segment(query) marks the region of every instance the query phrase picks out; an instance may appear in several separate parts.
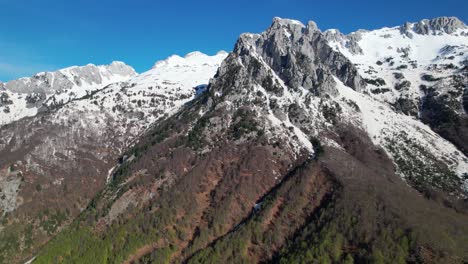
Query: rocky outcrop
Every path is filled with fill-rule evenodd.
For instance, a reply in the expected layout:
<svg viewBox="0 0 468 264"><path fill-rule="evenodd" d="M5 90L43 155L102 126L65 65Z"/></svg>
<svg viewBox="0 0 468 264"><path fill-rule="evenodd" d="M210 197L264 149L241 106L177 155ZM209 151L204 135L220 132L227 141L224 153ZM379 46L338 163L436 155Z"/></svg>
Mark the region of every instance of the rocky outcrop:
<svg viewBox="0 0 468 264"><path fill-rule="evenodd" d="M301 87L319 94L323 94L327 93L334 94L333 90L334 84L331 76L335 75L343 82L354 89L359 91L364 85L354 65L345 57L340 53L336 52L329 46L326 38L318 29L314 22L309 22L306 26L297 21L279 18L275 18L269 29L260 35L246 34L242 35L235 46L234 53L242 57L249 54L258 55L260 59L271 67L287 86L297 90Z"/></svg>
<svg viewBox="0 0 468 264"><path fill-rule="evenodd" d="M426 19L419 22L413 24L411 23L407 23L401 26L401 31L407 34L411 34L411 31L417 34L425 35L432 34L437 34L442 32L448 34L453 34L456 30L461 29L466 29L467 27L465 23L455 17L439 17L430 20Z"/></svg>
<svg viewBox="0 0 468 264"><path fill-rule="evenodd" d="M360 54L364 54L362 49L359 45L358 43L361 39L362 30L345 35L339 31L335 29L331 29L333 30L328 30L323 33L326 39L330 42L335 42L340 44L343 48L347 48L351 53L356 55Z"/></svg>

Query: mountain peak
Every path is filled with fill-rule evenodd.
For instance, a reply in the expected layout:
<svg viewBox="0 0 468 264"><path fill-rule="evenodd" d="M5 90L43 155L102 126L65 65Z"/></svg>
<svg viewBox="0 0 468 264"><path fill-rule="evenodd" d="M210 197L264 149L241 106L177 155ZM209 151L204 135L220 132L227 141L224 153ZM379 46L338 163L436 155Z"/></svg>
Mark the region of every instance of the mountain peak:
<svg viewBox="0 0 468 264"><path fill-rule="evenodd" d="M216 56L221 55L227 55L228 53L228 52L224 50L221 50L217 52L216 55Z"/></svg>
<svg viewBox="0 0 468 264"><path fill-rule="evenodd" d="M269 29L271 31L275 31L282 28L286 29L292 33L300 33L304 32L308 34L310 32L320 31L317 25L314 21L309 21L306 26L301 22L297 20L277 17L275 17L272 24Z"/></svg>
<svg viewBox="0 0 468 264"><path fill-rule="evenodd" d="M416 23L412 23L406 22L401 28L402 31L406 33L411 30L417 34L424 35L440 33L452 34L459 29L466 29L467 27L465 23L456 17L439 17L432 19L424 19Z"/></svg>
<svg viewBox="0 0 468 264"><path fill-rule="evenodd" d="M199 51L195 51L187 54L183 57L177 55L173 55L163 60L157 61L152 68L152 69L169 66L169 67L190 66L206 64L218 64L220 59L219 56L222 56L222 59L227 56L228 53L225 51L220 51L215 55L211 56L206 54Z"/></svg>
<svg viewBox="0 0 468 264"><path fill-rule="evenodd" d="M192 57L198 57L209 56L199 51L193 51L195 52L191 52L185 55L184 58L187 58L185 59Z"/></svg>
<svg viewBox="0 0 468 264"><path fill-rule="evenodd" d="M284 26L287 25L289 26L290 25L304 27L306 26L301 22L297 20L291 19L282 18L278 17L274 17L273 20L273 25L275 25L275 24Z"/></svg>
<svg viewBox="0 0 468 264"><path fill-rule="evenodd" d="M30 77L26 77L10 81L4 84L4 87L11 92L22 93L28 93L39 92L48 94L63 90L70 89L75 86L80 86L85 83L91 86L99 86L111 83L125 80L136 75L138 75L132 67L122 62L115 61L107 65L99 65L89 64L82 66L72 66L51 72L39 72Z"/></svg>

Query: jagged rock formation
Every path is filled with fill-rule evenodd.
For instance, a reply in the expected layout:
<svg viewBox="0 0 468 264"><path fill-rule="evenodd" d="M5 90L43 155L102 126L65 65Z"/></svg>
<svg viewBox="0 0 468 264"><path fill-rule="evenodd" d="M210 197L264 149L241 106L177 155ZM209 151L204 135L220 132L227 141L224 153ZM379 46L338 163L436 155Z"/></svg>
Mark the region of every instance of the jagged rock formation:
<svg viewBox="0 0 468 264"><path fill-rule="evenodd" d="M455 32L460 29L468 29L464 22L455 17L441 17L430 20L425 19L417 23L407 23L401 27L401 31L407 34L411 34L410 30L418 34L424 35L433 34L437 34L444 33L451 34Z"/></svg>
<svg viewBox="0 0 468 264"><path fill-rule="evenodd" d="M468 159L456 147L418 119L398 111L390 99L385 100L370 91L387 84L386 66L374 73L366 62L378 63L368 54L371 41L389 41L394 31L361 32L355 40L362 48L363 54L348 52L346 46L332 41L311 22L306 26L297 21L276 18L265 33L242 35L207 87L207 91L166 118L159 120L121 156L121 162L111 175L111 181L93 200L77 221L39 252L36 262L109 262L113 263L156 262L218 263L273 262L286 263L295 262L425 262L454 263L466 261L467 208L466 200ZM413 73L409 70L391 72L390 76L400 81ZM395 52L405 57L410 55L414 47L397 46ZM446 36L448 43L465 41L454 37ZM399 90L410 89L413 85L399 84ZM406 37L396 28L399 37ZM370 79L374 74L380 78Z"/></svg>
<svg viewBox="0 0 468 264"><path fill-rule="evenodd" d="M333 74L337 77L344 83L356 90L360 90L363 84L354 66L343 55L332 50L324 37L313 22L305 26L300 22L275 18L270 29L260 35L244 34L237 43L234 52L238 53L242 55L252 49L269 65L287 85L297 90L301 87L307 90L312 90L318 93L326 93L333 94L334 81L329 76Z"/></svg>

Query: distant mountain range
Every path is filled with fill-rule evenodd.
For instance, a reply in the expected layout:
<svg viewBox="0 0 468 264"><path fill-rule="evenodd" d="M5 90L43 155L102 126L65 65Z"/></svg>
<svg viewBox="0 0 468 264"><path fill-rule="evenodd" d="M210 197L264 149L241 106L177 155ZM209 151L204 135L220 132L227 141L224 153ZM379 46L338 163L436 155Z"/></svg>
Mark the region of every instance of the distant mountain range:
<svg viewBox="0 0 468 264"><path fill-rule="evenodd" d="M276 18L267 30L259 34L241 34L232 53L220 52L212 57L195 51L183 57L175 55L156 63L151 70L138 75L129 65L119 62L104 66L88 65L44 73L0 84L0 263L20 263L30 259L34 263L447 263L468 263L468 35L468 27L456 17L443 17L372 31L362 30L346 35L336 30L321 31L313 21L305 25L296 20Z"/></svg>

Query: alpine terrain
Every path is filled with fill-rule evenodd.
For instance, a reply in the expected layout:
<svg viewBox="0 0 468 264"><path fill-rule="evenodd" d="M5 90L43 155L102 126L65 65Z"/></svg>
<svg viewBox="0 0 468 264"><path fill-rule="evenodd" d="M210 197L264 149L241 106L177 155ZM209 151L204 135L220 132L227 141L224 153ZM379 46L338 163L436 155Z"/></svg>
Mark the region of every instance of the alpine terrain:
<svg viewBox="0 0 468 264"><path fill-rule="evenodd" d="M222 51L212 57L195 51L183 57L175 55L156 63L150 71L139 74L121 61L102 66L72 67L0 84L0 263L214 263L468 263L468 26L455 17L441 17L372 31L362 30L346 35L336 30L321 31L313 21L305 25L295 20L276 18L267 30L259 34L242 33L230 54Z"/></svg>

